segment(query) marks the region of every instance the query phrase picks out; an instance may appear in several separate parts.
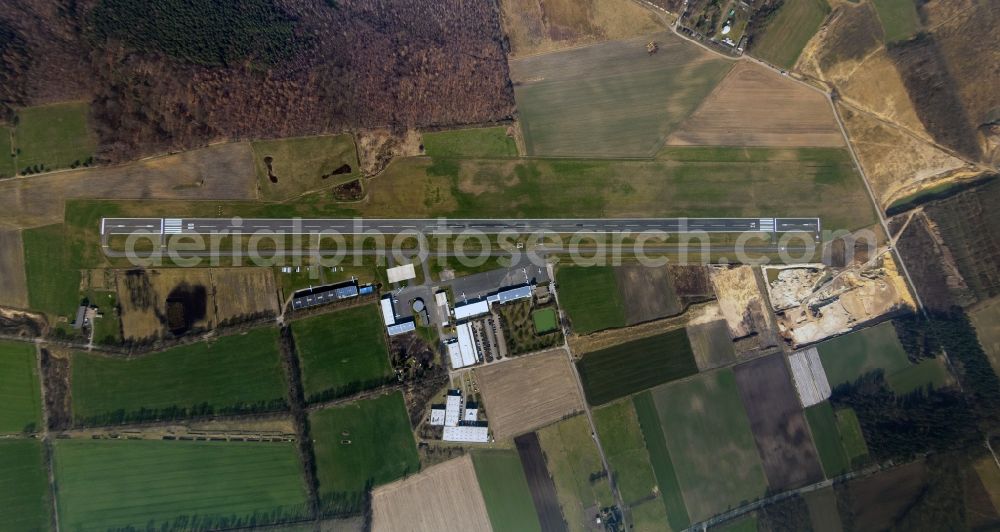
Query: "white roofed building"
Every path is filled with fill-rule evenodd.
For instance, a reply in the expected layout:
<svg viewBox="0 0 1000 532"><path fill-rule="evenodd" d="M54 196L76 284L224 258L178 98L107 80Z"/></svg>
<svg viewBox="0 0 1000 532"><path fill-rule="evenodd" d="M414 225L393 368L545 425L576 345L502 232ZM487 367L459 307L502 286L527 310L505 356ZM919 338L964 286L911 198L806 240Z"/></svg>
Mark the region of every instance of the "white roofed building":
<svg viewBox="0 0 1000 532"><path fill-rule="evenodd" d="M462 360L462 367L473 365L477 363L479 359L478 349L473 334L471 323L462 323L456 329L458 340L458 345Z"/></svg>
<svg viewBox="0 0 1000 532"><path fill-rule="evenodd" d="M445 423L446 412L445 408L437 407L433 407L431 410L430 421L430 425L435 426L443 426Z"/></svg>
<svg viewBox="0 0 1000 532"><path fill-rule="evenodd" d="M392 295L388 296L384 296L380 301L382 315L384 323L386 327L393 325L395 322L395 314L392 301Z"/></svg>
<svg viewBox="0 0 1000 532"><path fill-rule="evenodd" d="M447 396L445 410L444 426L451 427L457 426L461 418L461 406L462 400L460 390L449 390Z"/></svg>
<svg viewBox="0 0 1000 532"><path fill-rule="evenodd" d="M443 434L443 441L486 443L489 441L488 434L488 427L482 426L445 426Z"/></svg>
<svg viewBox="0 0 1000 532"><path fill-rule="evenodd" d="M455 306L455 317L457 321L459 321L473 317L483 315L489 313L489 301L484 300Z"/></svg>

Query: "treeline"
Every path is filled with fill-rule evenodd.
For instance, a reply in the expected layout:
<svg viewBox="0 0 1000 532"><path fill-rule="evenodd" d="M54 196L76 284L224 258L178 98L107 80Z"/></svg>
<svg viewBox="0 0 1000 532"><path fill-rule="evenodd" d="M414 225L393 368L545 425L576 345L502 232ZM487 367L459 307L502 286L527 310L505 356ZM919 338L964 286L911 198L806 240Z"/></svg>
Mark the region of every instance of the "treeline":
<svg viewBox="0 0 1000 532"><path fill-rule="evenodd" d="M216 515L185 515L179 516L169 521L158 522L151 520L143 527L122 527L109 529L121 532L129 532L137 530L157 530L161 532L176 531L188 531L195 532L241 528L251 528L295 522L310 517L304 505L279 506L269 511L258 511L248 515L242 515L231 514L226 516Z"/></svg>
<svg viewBox="0 0 1000 532"><path fill-rule="evenodd" d="M329 388L317 393L310 395L307 400L308 403L320 403L340 398L350 396L365 391L396 382L396 378L393 374L382 378L370 379L352 382L346 385L337 387Z"/></svg>
<svg viewBox="0 0 1000 532"><path fill-rule="evenodd" d="M100 42L111 40L119 41L129 48L145 53L161 53L182 61L207 66L231 66L246 62L267 66L275 65L294 54L298 44L294 34L295 20L269 0L218 0L207 2L192 0L101 0L89 14L87 27L92 38Z"/></svg>
<svg viewBox="0 0 1000 532"><path fill-rule="evenodd" d="M219 415L248 415L288 409L288 403L282 398L269 401L263 401L252 403L245 403L219 408L203 403L188 407L173 406L165 408L155 409L143 408L129 411L122 409L84 418L77 419L75 425L80 426L101 426L151 422L169 421L190 418L201 418Z"/></svg>

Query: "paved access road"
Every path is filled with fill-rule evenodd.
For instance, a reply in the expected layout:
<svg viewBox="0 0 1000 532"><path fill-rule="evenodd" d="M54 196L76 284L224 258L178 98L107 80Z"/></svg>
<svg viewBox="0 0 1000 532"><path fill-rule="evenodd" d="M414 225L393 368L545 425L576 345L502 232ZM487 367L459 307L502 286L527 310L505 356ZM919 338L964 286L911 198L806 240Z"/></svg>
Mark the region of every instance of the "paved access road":
<svg viewBox="0 0 1000 532"><path fill-rule="evenodd" d="M456 233L465 230L475 230L490 234L511 231L525 233L539 231L563 233L586 232L618 232L664 231L670 233L702 232L711 233L776 232L804 232L820 234L820 222L818 218L661 218L599 219L381 219L362 218L341 219L264 219L263 218L104 218L101 223L101 235L141 233L179 234L208 234L226 232L254 233L266 231L285 234L306 234L323 231L345 234L360 234L368 232L378 232L392 234L417 231L425 234Z"/></svg>

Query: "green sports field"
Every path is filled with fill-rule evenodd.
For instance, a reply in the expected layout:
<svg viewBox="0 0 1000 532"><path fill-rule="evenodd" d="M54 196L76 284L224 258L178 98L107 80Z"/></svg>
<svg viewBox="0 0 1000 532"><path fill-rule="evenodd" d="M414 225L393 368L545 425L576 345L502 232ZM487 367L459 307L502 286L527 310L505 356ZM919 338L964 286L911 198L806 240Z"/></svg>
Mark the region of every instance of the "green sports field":
<svg viewBox="0 0 1000 532"><path fill-rule="evenodd" d="M475 128L423 133L423 142L426 155L437 158L501 158L518 157L516 142L506 134L506 127L490 127L488 128Z"/></svg>
<svg viewBox="0 0 1000 532"><path fill-rule="evenodd" d="M626 504L633 510L630 524L634 524L638 530L654 530L667 520L666 508L657 494L657 481L650 463L650 457L632 400L625 399L593 411L594 420L601 443L617 486Z"/></svg>
<svg viewBox="0 0 1000 532"><path fill-rule="evenodd" d="M194 343L131 359L112 358L82 353L74 354L72 364L72 394L74 418L81 423L110 423L139 419L169 419L188 415L270 409L284 405L286 396L285 381L277 346L277 329L260 327L245 334L222 337L214 341Z"/></svg>
<svg viewBox="0 0 1000 532"><path fill-rule="evenodd" d="M886 43L904 40L914 35L920 29L920 21L914 0L874 0L874 5L885 34L884 39Z"/></svg>
<svg viewBox="0 0 1000 532"><path fill-rule="evenodd" d="M471 453L478 481L483 494L491 524L496 532L541 531L540 525L521 462L517 452L509 450L484 450Z"/></svg>
<svg viewBox="0 0 1000 532"><path fill-rule="evenodd" d="M292 198L310 191L357 179L361 176L357 154L353 137L347 134L256 141L251 143L261 199L280 200ZM270 159L270 174L267 163Z"/></svg>
<svg viewBox="0 0 1000 532"><path fill-rule="evenodd" d="M608 328L623 327L625 323L624 309L617 286L613 268L609 266L569 267L559 267L556 273L560 304L569 316L574 331L578 334L585 334Z"/></svg>
<svg viewBox="0 0 1000 532"><path fill-rule="evenodd" d="M64 226L60 224L24 230L22 234L25 258L25 270L28 288L29 307L53 315L66 317L71 321L80 302L80 271L71 267L70 252L64 236Z"/></svg>
<svg viewBox="0 0 1000 532"><path fill-rule="evenodd" d="M417 472L420 467L414 439L401 392L395 393L322 410L310 412L309 419L313 439L320 495L328 510L344 509L357 510L363 502L363 494L369 487L384 484Z"/></svg>
<svg viewBox="0 0 1000 532"><path fill-rule="evenodd" d="M364 305L317 316L293 322L292 328L301 364L304 391L307 401L340 396L381 384L392 376L381 315L376 305Z"/></svg>
<svg viewBox="0 0 1000 532"><path fill-rule="evenodd" d="M535 332L539 334L548 332L558 328L558 322L556 310L553 308L546 308L537 310L532 313L532 319Z"/></svg>
<svg viewBox="0 0 1000 532"><path fill-rule="evenodd" d="M697 522L744 501L750 501L764 494L767 484L744 407L741 401L733 372L728 368L700 375L696 378L661 386L651 391L667 446L682 490L686 507L692 520Z"/></svg>
<svg viewBox="0 0 1000 532"><path fill-rule="evenodd" d="M93 155L97 144L95 135L90 131L88 124L89 106L88 102L69 102L24 108L16 110L18 121L14 133L14 144L19 152L17 158L18 171L33 167L40 166L47 170L59 169L82 164Z"/></svg>
<svg viewBox="0 0 1000 532"><path fill-rule="evenodd" d="M37 370L35 345L30 343L0 341L0 433L32 432L41 428L41 401L39 379Z"/></svg>
<svg viewBox="0 0 1000 532"><path fill-rule="evenodd" d="M590 427L585 415L578 415L537 431L538 437L547 462L548 469L554 481L560 506L571 531L585 531L591 522L591 517L587 509L594 506L605 507L613 503L612 493L606 479L591 480L593 475L604 471L601 459L590 433Z"/></svg>
<svg viewBox="0 0 1000 532"><path fill-rule="evenodd" d="M300 517L306 510L306 493L295 443L159 441L155 440L104 440L72 439L56 440L54 457L60 525L67 530L96 530L177 526L189 529L246 526L254 516L258 524L271 520Z"/></svg>
<svg viewBox="0 0 1000 532"><path fill-rule="evenodd" d="M41 442L35 439L0 439L0 468L2 479L0 483L0 531L50 531L51 498Z"/></svg>
<svg viewBox="0 0 1000 532"><path fill-rule="evenodd" d="M588 402L593 405L600 405L621 397L667 382L695 374L699 371L685 329L676 330L628 342L586 354L576 363Z"/></svg>
<svg viewBox="0 0 1000 532"><path fill-rule="evenodd" d="M633 396L632 400L648 451L651 465L656 477L661 495L661 499L666 510L670 527L674 530L681 530L690 525L690 518L684 500L677 473L668 450L656 407L651 392L647 391Z"/></svg>
<svg viewBox="0 0 1000 532"><path fill-rule="evenodd" d="M777 12L764 28L762 34L754 36L749 51L752 55L784 68L791 68L797 60L803 49L818 29L826 16L831 11L827 0L785 0Z"/></svg>

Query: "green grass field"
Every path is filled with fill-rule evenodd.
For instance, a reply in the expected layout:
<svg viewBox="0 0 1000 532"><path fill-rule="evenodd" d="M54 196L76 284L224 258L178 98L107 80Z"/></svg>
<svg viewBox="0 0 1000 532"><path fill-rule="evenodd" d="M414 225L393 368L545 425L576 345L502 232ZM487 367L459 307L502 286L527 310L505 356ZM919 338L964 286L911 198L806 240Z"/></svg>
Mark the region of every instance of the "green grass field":
<svg viewBox="0 0 1000 532"><path fill-rule="evenodd" d="M713 532L756 532L759 530L758 525L758 518L756 514L753 514L741 517L735 520L727 522L717 528L713 528Z"/></svg>
<svg viewBox="0 0 1000 532"><path fill-rule="evenodd" d="M830 11L830 7L826 0L786 0L764 28L762 34L755 36L749 50L752 55L784 68L790 68L794 65L806 44L816 32L826 16Z"/></svg>
<svg viewBox="0 0 1000 532"><path fill-rule="evenodd" d="M518 156L517 146L513 138L507 136L505 127L491 127L487 128L475 128L423 133L423 141L426 155L438 158L509 158Z"/></svg>
<svg viewBox="0 0 1000 532"><path fill-rule="evenodd" d="M12 133L11 128L0 126L0 179L12 177L16 175L18 170L15 166L15 160L13 156L12 139Z"/></svg>
<svg viewBox="0 0 1000 532"><path fill-rule="evenodd" d="M41 442L34 439L10 439L0 441L0 469L3 480L0 484L0 531L50 531L51 498Z"/></svg>
<svg viewBox="0 0 1000 532"><path fill-rule="evenodd" d="M486 505L488 514L494 531L501 532L540 531L541 529L518 453L510 450L484 450L471 453L477 477Z"/></svg>
<svg viewBox="0 0 1000 532"><path fill-rule="evenodd" d="M914 0L874 0L874 5L877 11L885 35L883 40L887 43L908 39L920 29L920 21Z"/></svg>
<svg viewBox="0 0 1000 532"><path fill-rule="evenodd" d="M36 361L36 349L34 344L17 342L0 341L0 433L32 432L41 428L41 400L39 379Z"/></svg>
<svg viewBox="0 0 1000 532"><path fill-rule="evenodd" d="M911 365L888 376L887 381L892 390L899 394L905 394L928 387L936 388L945 387L953 382L942 358L924 359L915 365Z"/></svg>
<svg viewBox="0 0 1000 532"><path fill-rule="evenodd" d="M593 411L595 424L614 479L626 504L633 508L644 506L639 512L633 512L633 519L629 522L641 530L653 530L667 520L666 508L662 502L648 499L657 495L657 481L650 462L650 457L632 400L625 399Z"/></svg>
<svg viewBox="0 0 1000 532"><path fill-rule="evenodd" d="M831 387L844 383L852 382L862 375L879 368L883 369L888 376L909 366L907 356L897 337L894 327L891 322L885 322L876 326L863 329L820 343L818 347L821 361Z"/></svg>
<svg viewBox="0 0 1000 532"><path fill-rule="evenodd" d="M750 428L746 412L739 396L734 375L730 368L702 374L696 378L659 387L651 391L672 461L682 490L686 507L692 520L699 521L744 501L750 501L764 494L767 484Z"/></svg>
<svg viewBox="0 0 1000 532"><path fill-rule="evenodd" d="M628 342L586 354L577 364L588 402L593 405L599 405L651 387L697 373L698 369L685 329L677 329L665 333Z"/></svg>
<svg viewBox="0 0 1000 532"><path fill-rule="evenodd" d="M532 319L535 332L539 334L548 332L558 328L558 322L556 310L553 308L546 308L537 310L532 313Z"/></svg>
<svg viewBox="0 0 1000 532"><path fill-rule="evenodd" d="M358 510L367 487L384 484L417 472L420 466L414 439L401 392L395 393L309 413L309 420L313 438L320 495L327 509L344 508Z"/></svg>
<svg viewBox="0 0 1000 532"><path fill-rule="evenodd" d="M304 392L307 400L339 396L380 384L392 376L381 315L375 305L363 305L294 322L292 328L301 363Z"/></svg>
<svg viewBox="0 0 1000 532"><path fill-rule="evenodd" d="M612 267L608 266L574 267L559 267L556 274L560 303L569 316L574 331L578 334L585 334L608 328L621 327L625 326L625 314Z"/></svg>
<svg viewBox="0 0 1000 532"><path fill-rule="evenodd" d="M587 509L595 505L603 508L613 503L613 497L608 483L605 479L591 480L591 474L603 472L603 465L596 447L590 434L590 427L585 415L579 415L537 431L539 440L546 457L547 465L555 483L558 499L569 528L573 532L587 530L592 521L591 516Z"/></svg>
<svg viewBox="0 0 1000 532"><path fill-rule="evenodd" d="M226 528L248 524L256 514L258 524L263 524L265 516L292 518L303 515L306 510L306 494L295 443L204 442L141 440L105 440L71 439L55 441L55 473L58 485L58 502L60 525L68 530L180 527L188 529Z"/></svg>
<svg viewBox="0 0 1000 532"><path fill-rule="evenodd" d="M102 313L103 317L95 319L93 324L94 330L94 342L100 344L115 345L121 342L121 332L120 321L114 312L117 305L117 293L113 291L93 291L87 294L90 304L98 306L100 312Z"/></svg>
<svg viewBox="0 0 1000 532"><path fill-rule="evenodd" d="M863 458L868 455L868 450L857 415L853 409L849 408L841 408L835 412L838 430L840 432L845 453L849 461L854 464L856 460Z"/></svg>
<svg viewBox="0 0 1000 532"><path fill-rule="evenodd" d="M616 157L648 157L654 154L668 134L703 100L731 68L732 63L715 57L669 33L664 33L638 39L607 42L560 52L518 59L510 62L511 73L527 154L538 156ZM650 55L645 52L645 45L651 39L657 41L660 52Z"/></svg>
<svg viewBox="0 0 1000 532"><path fill-rule="evenodd" d="M690 518L684 500L677 474L670 455L653 398L652 393L647 391L633 396L632 400L648 451L651 465L656 477L661 495L661 499L666 510L670 527L674 530L682 530L690 525Z"/></svg>
<svg viewBox="0 0 1000 532"><path fill-rule="evenodd" d="M60 224L24 230L22 234L25 258L25 266L30 307L52 315L68 317L72 321L80 301L80 271L71 267L64 235L64 226Z"/></svg>
<svg viewBox="0 0 1000 532"><path fill-rule="evenodd" d="M18 122L15 128L14 137L15 148L19 151L17 158L18 171L42 165L47 171L82 164L93 155L97 145L96 138L88 127L89 102L70 102L17 109Z"/></svg>
<svg viewBox="0 0 1000 532"><path fill-rule="evenodd" d="M984 303L971 308L968 313L970 319L975 329L981 345L995 371L1000 375L1000 297L990 299Z"/></svg>
<svg viewBox="0 0 1000 532"><path fill-rule="evenodd" d="M292 198L313 190L332 187L361 177L358 158L353 137L347 133L340 135L304 137L259 141L251 142L261 198L268 200L282 200ZM266 158L271 158L271 173L269 174ZM271 174L278 182L271 182Z"/></svg>
<svg viewBox="0 0 1000 532"><path fill-rule="evenodd" d="M74 355L72 363L72 394L74 417L82 423L118 422L123 420L169 418L213 412L249 411L272 408L284 404L286 396L285 381L277 346L277 329L261 327L244 334L222 337L211 342L194 343L127 360L80 353Z"/></svg>
<svg viewBox="0 0 1000 532"><path fill-rule="evenodd" d="M849 470L850 463L844 449L840 433L837 424L837 419L829 402L825 401L805 409L805 413L826 478L832 478Z"/></svg>

